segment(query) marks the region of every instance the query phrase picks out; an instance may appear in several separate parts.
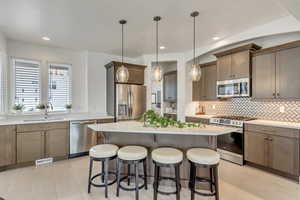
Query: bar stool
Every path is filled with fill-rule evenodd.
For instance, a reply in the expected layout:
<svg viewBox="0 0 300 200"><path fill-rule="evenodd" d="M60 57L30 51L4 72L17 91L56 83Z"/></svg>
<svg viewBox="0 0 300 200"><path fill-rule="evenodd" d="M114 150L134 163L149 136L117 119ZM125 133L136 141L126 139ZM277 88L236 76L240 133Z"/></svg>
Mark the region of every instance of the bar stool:
<svg viewBox="0 0 300 200"><path fill-rule="evenodd" d="M215 196L215 200L219 200L219 195L218 174L218 167L220 159L220 155L215 151L210 149L202 148L192 148L187 151L187 158L189 161L191 165L190 170L190 174L189 187L191 191L191 200L194 200L195 196L195 193L199 195L206 196ZM195 181L200 182L206 182L210 183L210 192L206 193L196 191L195 186ZM204 168L208 168L210 171L210 179L197 176L196 169L197 167ZM213 188L214 185L214 190Z"/></svg>
<svg viewBox="0 0 300 200"><path fill-rule="evenodd" d="M91 148L89 152L90 160L89 172L88 187L88 193L90 193L91 189L91 185L95 186L96 187L105 187L105 196L107 199L108 195L108 186L114 184L116 181L116 173L114 172L109 172L108 165L110 160L114 160L117 156L118 146L111 144L100 144L102 145L97 145ZM102 172L97 174L92 177L92 173L93 163L94 161L98 161L102 162ZM101 177L103 184L97 184L92 181L97 177ZM111 174L115 176L115 178L110 182L108 182L108 175Z"/></svg>
<svg viewBox="0 0 300 200"><path fill-rule="evenodd" d="M183 160L183 154L180 150L173 148L169 148L165 147L163 148L158 148L152 151L152 159L155 166L154 177L154 181L153 185L154 189L154 200L158 200L157 199L158 192L160 194L167 195L176 194L176 200L180 200L180 192L181 188L180 179L180 166ZM176 190L173 192L167 192L159 190L159 184L160 180L168 180L172 181L176 183ZM165 177L161 177L160 174L160 168L163 167L175 168L175 178Z"/></svg>
<svg viewBox="0 0 300 200"><path fill-rule="evenodd" d="M117 155L118 155L117 164L117 191L116 196L119 197L119 192L120 188L126 191L135 191L135 199L138 200L139 198L139 190L143 188L147 189L147 168L146 161L148 153L147 149L145 147L139 146L127 146L120 148ZM130 178L134 176L130 174L130 167L131 165L135 165L134 166L135 188L131 188L127 187L121 185L121 182L128 181L128 185L130 185ZM121 169L123 164L128 164L128 174L124 176L121 179ZM139 163L143 163L144 177L139 175L138 169ZM139 185L139 178L144 180L143 184Z"/></svg>

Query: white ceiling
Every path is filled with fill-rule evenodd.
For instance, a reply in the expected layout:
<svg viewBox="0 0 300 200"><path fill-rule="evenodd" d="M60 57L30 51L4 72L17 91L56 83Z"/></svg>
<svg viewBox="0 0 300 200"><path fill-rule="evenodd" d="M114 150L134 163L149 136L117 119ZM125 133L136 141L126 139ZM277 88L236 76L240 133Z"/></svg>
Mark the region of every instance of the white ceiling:
<svg viewBox="0 0 300 200"><path fill-rule="evenodd" d="M120 54L121 39L121 26L117 23L121 19L125 19L129 21L125 28L125 44L126 48L125 53L127 57L135 57L144 54L150 54L155 53L155 25L152 19L154 15L159 15L163 18L160 24L160 37L159 41L160 45L166 46L166 49L160 52L167 53L189 51L192 47L192 19L189 14L196 9L201 13L197 19L197 46L213 43L212 37L217 36L223 38L228 37L243 30L272 21L284 16L288 15L288 12L278 4L276 0L0 0L0 31L4 32L8 38L22 41L81 50L87 50L107 53L112 54ZM41 40L41 36L47 36L52 39L48 42Z"/></svg>

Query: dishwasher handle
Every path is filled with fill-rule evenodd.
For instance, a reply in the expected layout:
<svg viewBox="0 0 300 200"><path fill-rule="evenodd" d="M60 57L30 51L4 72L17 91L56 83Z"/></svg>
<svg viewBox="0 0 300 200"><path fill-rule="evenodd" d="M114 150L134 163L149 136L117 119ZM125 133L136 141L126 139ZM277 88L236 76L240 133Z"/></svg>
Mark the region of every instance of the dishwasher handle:
<svg viewBox="0 0 300 200"><path fill-rule="evenodd" d="M95 120L89 120L87 121L71 121L71 124L73 125L77 125L92 124L97 123L97 121Z"/></svg>

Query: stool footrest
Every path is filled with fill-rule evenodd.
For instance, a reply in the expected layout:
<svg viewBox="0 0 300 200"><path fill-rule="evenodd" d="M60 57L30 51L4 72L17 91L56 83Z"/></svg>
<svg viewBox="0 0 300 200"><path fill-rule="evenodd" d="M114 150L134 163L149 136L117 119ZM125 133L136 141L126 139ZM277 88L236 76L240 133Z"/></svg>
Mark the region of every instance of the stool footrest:
<svg viewBox="0 0 300 200"><path fill-rule="evenodd" d="M124 190L127 191L135 191L136 189L135 187L133 188L126 187L120 184L129 178L131 177L135 177L131 175L128 176L127 174L125 177L124 175L121 179L120 177L120 183L119 187ZM143 185L142 183L139 187L138 186L139 190L145 187L144 177L140 175L139 176L139 180L140 178L143 182Z"/></svg>
<svg viewBox="0 0 300 200"><path fill-rule="evenodd" d="M95 187L105 187L105 183L101 184L97 184L92 181L95 179L95 178L105 176L105 173L99 173L95 175L91 178L90 182L92 186L93 185ZM112 175L114 175L114 179L107 184L108 185L113 185L117 180L116 173L114 172L110 172L107 174Z"/></svg>
<svg viewBox="0 0 300 200"><path fill-rule="evenodd" d="M178 192L177 190L169 192L167 192L157 189L157 191L159 194L168 195L176 194ZM158 184L158 189L159 187L159 182L162 180L168 180L176 183L176 179L175 178L167 177L159 177ZM181 189L181 184L179 184L179 192ZM154 185L153 183L153 187L155 187Z"/></svg>
<svg viewBox="0 0 300 200"><path fill-rule="evenodd" d="M190 187L190 190L199 195L206 196L215 196L216 194L215 190L214 192L205 193L197 191L193 188ZM209 179L207 178L199 177L195 177L196 182L209 183L210 183L215 186L215 183Z"/></svg>

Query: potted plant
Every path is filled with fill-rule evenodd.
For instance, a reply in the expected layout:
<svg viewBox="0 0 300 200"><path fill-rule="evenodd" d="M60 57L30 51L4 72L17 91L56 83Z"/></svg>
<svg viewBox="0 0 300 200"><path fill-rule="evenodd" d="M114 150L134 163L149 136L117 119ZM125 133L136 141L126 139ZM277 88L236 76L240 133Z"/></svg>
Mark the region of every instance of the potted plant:
<svg viewBox="0 0 300 200"><path fill-rule="evenodd" d="M66 104L65 107L69 113L71 112L72 108L72 104Z"/></svg>
<svg viewBox="0 0 300 200"><path fill-rule="evenodd" d="M15 104L13 107L13 109L17 112L15 113L20 114L24 111L22 110L26 107L22 104Z"/></svg>
<svg viewBox="0 0 300 200"><path fill-rule="evenodd" d="M46 106L43 104L38 104L36 107L37 109L42 110L46 109Z"/></svg>

